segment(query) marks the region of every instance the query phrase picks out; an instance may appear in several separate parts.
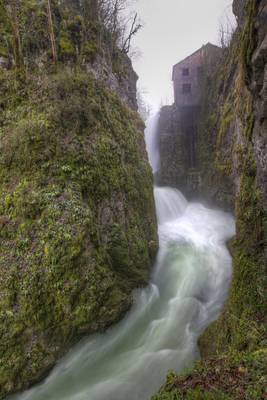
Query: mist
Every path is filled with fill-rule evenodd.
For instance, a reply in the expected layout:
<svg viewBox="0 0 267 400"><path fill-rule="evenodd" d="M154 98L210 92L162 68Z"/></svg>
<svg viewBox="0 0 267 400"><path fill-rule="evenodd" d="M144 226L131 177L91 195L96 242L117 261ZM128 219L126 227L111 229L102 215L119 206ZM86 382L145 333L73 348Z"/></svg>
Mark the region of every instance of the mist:
<svg viewBox="0 0 267 400"><path fill-rule="evenodd" d="M172 71L171 66L189 55L206 43L220 44L220 26L223 25L227 31L235 26L235 18L232 12L232 2L228 0L207 0L200 2L190 2L186 0L137 0L133 5L134 9L137 11L142 22L143 27L135 37L132 44L134 49L133 62L133 66L139 77L138 86L143 93L145 100L152 106L155 112L161 105L172 104L173 98L171 76Z"/></svg>

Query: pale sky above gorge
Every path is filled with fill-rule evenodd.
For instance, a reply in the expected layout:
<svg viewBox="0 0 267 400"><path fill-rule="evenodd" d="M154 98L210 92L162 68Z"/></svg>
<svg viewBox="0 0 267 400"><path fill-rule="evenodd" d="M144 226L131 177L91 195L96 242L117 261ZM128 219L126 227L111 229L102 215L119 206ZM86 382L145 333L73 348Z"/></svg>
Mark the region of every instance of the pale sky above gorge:
<svg viewBox="0 0 267 400"><path fill-rule="evenodd" d="M172 66L208 42L219 44L219 28L221 21L225 27L227 24L226 20L230 18L234 25L234 18L232 14L232 0L137 0L134 6L140 16L143 26L133 41L133 46L140 50L140 56L133 59L133 66L139 77L138 86L146 90L145 98L152 105L154 109L158 108L161 103L166 104L171 104L173 100L171 78Z"/></svg>

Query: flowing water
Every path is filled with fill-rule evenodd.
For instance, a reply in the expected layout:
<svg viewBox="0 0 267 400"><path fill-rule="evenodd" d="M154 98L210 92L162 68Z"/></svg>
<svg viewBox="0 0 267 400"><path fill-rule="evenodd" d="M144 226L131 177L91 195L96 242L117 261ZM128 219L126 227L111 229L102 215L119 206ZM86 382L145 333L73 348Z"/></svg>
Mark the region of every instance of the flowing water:
<svg viewBox="0 0 267 400"><path fill-rule="evenodd" d="M197 338L206 326L218 316L226 297L231 275L231 258L224 244L234 233L234 219L228 214L208 209L200 204L188 203L179 191L169 188L154 188L157 211L160 248L150 285L146 288L135 293L135 302L132 309L122 322L104 334L92 336L79 343L58 365L43 383L24 393L13 398L23 400L147 400L163 383L169 369L180 371L190 364L198 357Z"/></svg>
<svg viewBox="0 0 267 400"><path fill-rule="evenodd" d="M145 139L148 156L151 167L154 173L158 171L160 167L160 160L159 143L158 128L157 130L159 119L159 113L157 113L151 116L150 116L146 124L147 126L145 132Z"/></svg>
<svg viewBox="0 0 267 400"><path fill-rule="evenodd" d="M226 298L231 276L231 258L225 245L226 240L234 235L235 227L233 218L229 214L209 209L198 203L189 203L177 189L155 187L154 192L157 213L160 247L149 286L134 293L134 306L126 317L118 324L106 333L89 337L79 343L63 358L44 382L28 391L12 397L11 399L28 400L146 400L163 385L168 370L180 371L188 366L199 356L197 344L197 339L201 333L219 314ZM154 170L159 160L156 156Z"/></svg>

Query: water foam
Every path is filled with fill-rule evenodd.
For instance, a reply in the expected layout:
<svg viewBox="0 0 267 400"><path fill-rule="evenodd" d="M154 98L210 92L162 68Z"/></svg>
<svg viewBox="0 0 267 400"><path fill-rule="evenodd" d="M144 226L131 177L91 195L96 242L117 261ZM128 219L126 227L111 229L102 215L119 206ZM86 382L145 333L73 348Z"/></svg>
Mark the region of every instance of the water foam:
<svg viewBox="0 0 267 400"><path fill-rule="evenodd" d="M223 212L208 209L200 204L188 203L179 191L169 188L155 188L154 192L157 211L160 248L150 285L135 294L135 302L132 309L125 319L106 333L87 338L74 347L60 362L44 382L30 390L12 398L22 400L106 400L146 400L163 384L167 372L172 369L180 371L193 362L198 356L197 338L209 323L217 318L226 298L231 276L231 259L224 242L234 235L235 228L232 216Z"/></svg>

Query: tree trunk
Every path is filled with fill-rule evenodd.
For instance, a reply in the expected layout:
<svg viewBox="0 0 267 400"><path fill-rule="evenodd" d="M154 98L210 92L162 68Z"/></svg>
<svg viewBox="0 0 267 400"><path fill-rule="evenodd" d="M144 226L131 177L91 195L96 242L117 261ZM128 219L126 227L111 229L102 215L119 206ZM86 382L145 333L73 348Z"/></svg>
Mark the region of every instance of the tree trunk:
<svg viewBox="0 0 267 400"><path fill-rule="evenodd" d="M91 0L90 4L91 12L91 18L96 21L98 20L98 0Z"/></svg>
<svg viewBox="0 0 267 400"><path fill-rule="evenodd" d="M24 64L22 50L21 40L19 28L19 24L17 12L18 5L16 0L11 0L9 6L8 4L7 9L11 23L12 30L13 36L14 46L13 50L14 54L15 64L18 67L23 67Z"/></svg>
<svg viewBox="0 0 267 400"><path fill-rule="evenodd" d="M49 0L47 0L47 9L48 25L48 29L51 45L53 62L56 63L57 61L57 57L56 44L54 31L53 24L52 14L51 5L51 1Z"/></svg>

